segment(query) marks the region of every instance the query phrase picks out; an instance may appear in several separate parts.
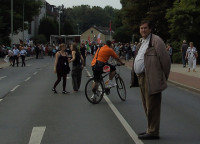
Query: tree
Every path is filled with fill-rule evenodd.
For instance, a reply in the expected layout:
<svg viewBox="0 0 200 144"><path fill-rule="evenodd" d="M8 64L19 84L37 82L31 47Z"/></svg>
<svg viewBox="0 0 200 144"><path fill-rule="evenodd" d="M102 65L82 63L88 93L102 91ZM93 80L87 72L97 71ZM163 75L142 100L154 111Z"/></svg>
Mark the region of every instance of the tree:
<svg viewBox="0 0 200 144"><path fill-rule="evenodd" d="M124 25L120 27L115 31L115 33L113 37L115 40L116 41L126 43L131 42L132 38L132 31L131 33L130 29L128 25Z"/></svg>
<svg viewBox="0 0 200 144"><path fill-rule="evenodd" d="M42 20L41 18L39 29L39 34L43 34L49 42L50 39L50 35L57 35L58 33L58 22L55 20L54 20L47 18L43 18Z"/></svg>
<svg viewBox="0 0 200 144"><path fill-rule="evenodd" d="M13 0L13 7L14 5L13 11L14 17L13 15L14 22L13 26L14 24L13 30L14 28L14 33L16 33L20 30L22 30L23 24L23 20L22 22L23 16L23 3L25 8L24 14L25 14L24 20L30 22L33 20L33 17L39 14L39 10L43 4L41 1L42 0ZM3 31L2 29L1 33L3 36L4 37L0 36L1 37L0 39L6 39L6 41L9 41L9 37L8 37L11 31L11 26L10 22L11 18L11 7L10 9L11 4L11 0L1 0L0 9L1 22L2 21L3 21L3 25L0 25L0 30L3 26Z"/></svg>
<svg viewBox="0 0 200 144"><path fill-rule="evenodd" d="M200 31L199 24L200 26L200 2L197 0L176 0L174 3L173 7L167 10L166 18L170 24L169 26L170 30L169 32L170 32L172 39L179 41L181 41L184 39L195 42L199 41Z"/></svg>
<svg viewBox="0 0 200 144"><path fill-rule="evenodd" d="M154 25L153 32L158 35L165 40L169 39L168 28L168 24L166 18L165 20L166 9L170 7L172 5L172 1L167 0L163 0L161 3L159 0L152 0L147 2L146 0L121 0L122 8L121 12L122 16L122 23L125 24L129 25L130 29L134 35L138 38L140 37L139 30L139 25L142 20L145 19L152 21Z"/></svg>

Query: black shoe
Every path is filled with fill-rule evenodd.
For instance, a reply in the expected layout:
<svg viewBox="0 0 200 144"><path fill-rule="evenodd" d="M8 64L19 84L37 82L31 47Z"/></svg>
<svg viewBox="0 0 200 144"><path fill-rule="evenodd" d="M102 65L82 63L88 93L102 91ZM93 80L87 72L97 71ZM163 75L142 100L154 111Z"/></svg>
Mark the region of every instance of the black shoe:
<svg viewBox="0 0 200 144"><path fill-rule="evenodd" d="M141 132L143 133L139 133L138 136L140 136L146 134L146 132Z"/></svg>
<svg viewBox="0 0 200 144"><path fill-rule="evenodd" d="M54 93L57 93L56 89L53 88L52 91L54 91Z"/></svg>
<svg viewBox="0 0 200 144"><path fill-rule="evenodd" d="M155 136L147 133L143 135L139 135L138 138L142 140L155 140L161 138L159 136Z"/></svg>
<svg viewBox="0 0 200 144"><path fill-rule="evenodd" d="M67 94L71 92L66 91L62 91L63 94Z"/></svg>

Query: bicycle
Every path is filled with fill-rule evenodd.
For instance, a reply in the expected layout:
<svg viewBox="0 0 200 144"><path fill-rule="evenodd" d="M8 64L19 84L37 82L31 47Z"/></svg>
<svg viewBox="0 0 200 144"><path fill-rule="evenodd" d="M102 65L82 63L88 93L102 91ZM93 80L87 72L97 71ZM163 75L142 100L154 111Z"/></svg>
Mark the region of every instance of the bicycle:
<svg viewBox="0 0 200 144"><path fill-rule="evenodd" d="M105 77L109 75L109 72L103 72L100 77L100 79L95 82L93 77L88 80L85 86L85 95L88 101L93 104L98 104L102 99L104 95L104 92L107 95L111 94L110 93L110 89L114 87L106 87L104 80ZM125 85L123 80L120 76L119 73L116 72L114 77L116 82L116 86L118 94L121 100L124 101L126 100L126 90ZM114 65L115 67L121 65Z"/></svg>

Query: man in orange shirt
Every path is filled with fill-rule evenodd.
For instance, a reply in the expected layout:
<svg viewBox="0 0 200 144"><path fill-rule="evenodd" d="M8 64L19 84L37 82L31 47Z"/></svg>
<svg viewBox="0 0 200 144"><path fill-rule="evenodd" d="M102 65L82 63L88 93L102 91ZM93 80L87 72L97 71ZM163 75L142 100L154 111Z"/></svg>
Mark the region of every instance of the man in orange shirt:
<svg viewBox="0 0 200 144"><path fill-rule="evenodd" d="M124 63L120 60L118 56L111 47L111 41L107 40L109 41L106 41L106 45L105 45L97 50L97 52L96 52L94 57L91 63L92 68L95 81L96 79L97 81L100 77L103 71L103 66L105 65L105 64L110 66L110 71L108 87L112 87L116 85L112 82L112 81L115 74L116 69L113 65L109 64L107 64L108 60L109 60L110 56L117 60L117 61L121 63L121 65L122 65L126 64ZM101 63L102 67L102 69L98 70L95 67L96 62Z"/></svg>

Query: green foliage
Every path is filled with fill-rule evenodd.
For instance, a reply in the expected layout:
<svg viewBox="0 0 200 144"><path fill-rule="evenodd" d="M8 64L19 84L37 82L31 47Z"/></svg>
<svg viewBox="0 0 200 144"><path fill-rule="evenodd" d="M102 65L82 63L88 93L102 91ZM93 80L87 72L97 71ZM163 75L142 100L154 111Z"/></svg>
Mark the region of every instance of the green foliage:
<svg viewBox="0 0 200 144"><path fill-rule="evenodd" d="M180 63L178 64L182 63L182 56L181 52L176 52L178 53L173 54L173 63Z"/></svg>
<svg viewBox="0 0 200 144"><path fill-rule="evenodd" d="M49 42L50 36L51 35L57 35L59 33L58 30L58 22L55 20L54 20L47 18L43 18L40 22L39 30L39 34L43 34Z"/></svg>
<svg viewBox="0 0 200 144"><path fill-rule="evenodd" d="M63 9L63 13L60 15L64 16L62 18L63 24L66 19L72 26L75 34L79 33L78 32L78 29L77 24L79 24L79 32L80 34L84 32L89 28L92 26L96 25L97 26L109 27L109 23L111 19L112 23L112 29L115 29L114 17L119 10L113 8L109 6L107 6L104 8L102 8L98 6L91 7L87 5L83 5L79 6L76 6L72 8Z"/></svg>
<svg viewBox="0 0 200 144"><path fill-rule="evenodd" d="M23 16L23 2L24 4L24 20L30 22L33 20L33 17L39 14L39 10L42 5L42 2L39 0L38 1L34 0L13 0L13 11L14 27L13 27L15 34L18 30L22 30L23 24L23 20L22 22ZM4 40L3 43L9 42L9 37L8 37L11 31L11 0L1 0L0 7L0 14L1 18L0 18L3 23L0 24L1 35L0 36L0 41Z"/></svg>
<svg viewBox="0 0 200 144"><path fill-rule="evenodd" d="M34 38L34 42L37 44L46 44L47 42L46 36L42 34L39 35L35 37Z"/></svg>
<svg viewBox="0 0 200 144"><path fill-rule="evenodd" d="M138 40L140 36L139 31L139 25L142 20L145 19L151 20L153 23L153 31L154 33L159 35L162 39L166 40L169 39L168 28L167 26L168 24L167 20L165 19L166 9L172 5L172 1L167 0L163 0L161 3L159 0L152 0L147 2L146 0L121 0L122 8L121 12L122 16L123 24L125 24L129 25L130 29L131 32L132 30L132 34L136 35L136 37Z"/></svg>
<svg viewBox="0 0 200 144"><path fill-rule="evenodd" d="M200 50L200 45L199 41L200 33L200 26L199 28L200 22L200 4L199 0L175 0L172 7L168 9L166 15L166 19L168 20L169 24L170 31L169 31L171 35L171 39L173 39L178 42L182 42L185 38L185 40L194 42L195 47L199 50Z"/></svg>
<svg viewBox="0 0 200 144"><path fill-rule="evenodd" d="M127 25L124 25L120 27L115 31L115 33L113 37L115 40L116 41L120 42L127 43L131 41L132 37L130 29Z"/></svg>

